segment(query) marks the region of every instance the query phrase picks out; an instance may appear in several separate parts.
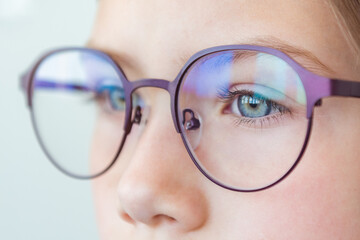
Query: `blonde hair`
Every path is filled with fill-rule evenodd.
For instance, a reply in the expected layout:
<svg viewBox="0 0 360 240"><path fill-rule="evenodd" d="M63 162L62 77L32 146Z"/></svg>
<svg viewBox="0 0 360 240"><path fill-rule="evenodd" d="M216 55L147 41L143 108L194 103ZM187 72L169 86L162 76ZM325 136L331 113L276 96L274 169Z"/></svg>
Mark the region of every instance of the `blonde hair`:
<svg viewBox="0 0 360 240"><path fill-rule="evenodd" d="M356 51L358 55L360 60L360 0L330 0L329 2L331 7L337 18L341 28L344 33L349 44Z"/></svg>

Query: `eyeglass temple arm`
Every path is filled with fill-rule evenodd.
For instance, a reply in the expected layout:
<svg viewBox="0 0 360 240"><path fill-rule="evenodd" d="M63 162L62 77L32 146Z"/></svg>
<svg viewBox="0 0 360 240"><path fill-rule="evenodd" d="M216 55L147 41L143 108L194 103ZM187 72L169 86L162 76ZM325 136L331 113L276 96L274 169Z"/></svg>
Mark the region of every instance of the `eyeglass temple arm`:
<svg viewBox="0 0 360 240"><path fill-rule="evenodd" d="M111 85L92 88L84 85L76 84L60 83L55 80L47 79L37 79L35 87L39 88L54 89L76 90L77 91L91 91L99 93L108 90L116 89L118 87L116 86L111 86ZM30 94L29 89L30 80L28 72L20 76L20 85L21 89L25 92L28 97L28 104L30 104L29 97Z"/></svg>
<svg viewBox="0 0 360 240"><path fill-rule="evenodd" d="M85 91L89 91L90 89L88 87L76 84L70 84L58 83L49 79L39 79L36 83L36 87L52 89L67 89ZM30 91L29 87L30 81L30 72L26 72L20 76L20 86L21 90L25 93L27 99L27 103L30 107L31 100L30 102Z"/></svg>
<svg viewBox="0 0 360 240"><path fill-rule="evenodd" d="M59 83L50 79L40 79L36 81L36 83L35 87L45 88L52 89L65 89L74 90L87 91L91 91L92 89L86 86L78 84ZM21 77L20 82L20 88L23 90L21 91L27 92L29 87L29 82L27 74L23 74Z"/></svg>
<svg viewBox="0 0 360 240"><path fill-rule="evenodd" d="M87 86L82 85L78 84L58 83L56 80L47 79L37 79L35 87L45 88L54 89L68 89L72 90L89 91L102 91L103 89L104 88L96 89L98 88L93 89ZM30 82L30 78L29 74L31 73L26 72L20 76L20 87L22 91L27 92L29 87Z"/></svg>
<svg viewBox="0 0 360 240"><path fill-rule="evenodd" d="M29 77L30 72L29 74L29 72L24 72L26 73L21 74L20 79L20 87L22 91L26 92L27 88L28 90L29 79L28 81Z"/></svg>
<svg viewBox="0 0 360 240"><path fill-rule="evenodd" d="M343 80L337 79L330 79L331 83L331 96L336 96L351 97L355 97L360 98L360 82L350 81Z"/></svg>
<svg viewBox="0 0 360 240"><path fill-rule="evenodd" d="M45 80L38 80L37 79L36 84L34 87L40 88L55 89L67 89L72 90L87 91L91 91L92 89L86 86L78 84L59 83L55 81L47 80L43 79Z"/></svg>
<svg viewBox="0 0 360 240"><path fill-rule="evenodd" d="M27 102L28 107L32 107L30 105L30 92L29 87L30 77L31 71L28 71L21 74L20 79L20 86L21 92L22 90L25 95L26 99L26 104Z"/></svg>

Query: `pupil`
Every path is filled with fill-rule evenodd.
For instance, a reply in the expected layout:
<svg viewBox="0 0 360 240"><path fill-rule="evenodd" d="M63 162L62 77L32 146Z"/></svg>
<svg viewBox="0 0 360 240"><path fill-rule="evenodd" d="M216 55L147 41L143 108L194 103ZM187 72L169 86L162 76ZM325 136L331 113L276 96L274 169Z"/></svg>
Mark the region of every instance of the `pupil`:
<svg viewBox="0 0 360 240"><path fill-rule="evenodd" d="M255 109L256 107L257 109L258 104L256 103L250 103L250 105L249 103L250 107Z"/></svg>
<svg viewBox="0 0 360 240"><path fill-rule="evenodd" d="M257 108L260 102L259 100L251 96L247 96L248 100L249 106L254 109Z"/></svg>

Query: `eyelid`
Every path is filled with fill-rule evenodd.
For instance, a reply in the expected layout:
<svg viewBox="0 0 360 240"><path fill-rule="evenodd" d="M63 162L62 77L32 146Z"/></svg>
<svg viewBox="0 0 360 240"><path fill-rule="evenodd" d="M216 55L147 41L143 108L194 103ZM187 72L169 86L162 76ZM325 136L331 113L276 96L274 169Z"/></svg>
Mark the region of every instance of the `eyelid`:
<svg viewBox="0 0 360 240"><path fill-rule="evenodd" d="M295 109L306 109L306 106L298 102L286 95L281 93L278 91L269 87L257 84L237 84L227 88L219 88L221 92L219 92L218 97L219 101L224 101L227 103L231 102L234 98L234 95L232 98L226 99L227 98L221 95L223 94L227 95L226 94L227 91L234 92L238 92L247 91L251 93L257 93L262 96L266 99L275 103L276 104L283 106L289 109L294 109L291 111L295 112L294 108ZM269 90L272 91L273 96L269 94ZM257 89L255 89L254 85L257 85Z"/></svg>

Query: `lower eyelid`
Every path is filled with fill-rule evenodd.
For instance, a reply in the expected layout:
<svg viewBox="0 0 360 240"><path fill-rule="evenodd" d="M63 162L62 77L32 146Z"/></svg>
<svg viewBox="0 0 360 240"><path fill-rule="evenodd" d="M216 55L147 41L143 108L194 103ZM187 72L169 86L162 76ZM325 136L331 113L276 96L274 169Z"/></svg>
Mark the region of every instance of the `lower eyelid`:
<svg viewBox="0 0 360 240"><path fill-rule="evenodd" d="M263 117L255 118L250 118L235 114L233 112L231 109L231 105L235 100L226 99L226 103L223 102L221 103L225 105L220 108L220 115L227 117L235 126L240 126L251 130L277 127L281 124L286 124L286 120L294 117L301 116L305 116L304 111L300 111L295 108L286 107L277 103L279 107L285 108L283 110L279 110L275 112L273 108L270 114Z"/></svg>
<svg viewBox="0 0 360 240"><path fill-rule="evenodd" d="M291 117L281 114L274 114L272 115L268 115L264 117L260 118L243 118L236 116L232 116L233 118L233 122L235 126L243 127L249 129L260 129L269 128L269 129L273 128L278 127L282 124L287 124L283 122L280 121L285 119L286 118Z"/></svg>

